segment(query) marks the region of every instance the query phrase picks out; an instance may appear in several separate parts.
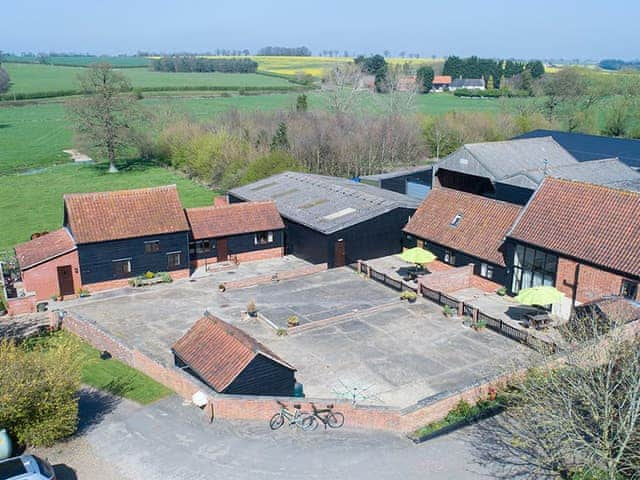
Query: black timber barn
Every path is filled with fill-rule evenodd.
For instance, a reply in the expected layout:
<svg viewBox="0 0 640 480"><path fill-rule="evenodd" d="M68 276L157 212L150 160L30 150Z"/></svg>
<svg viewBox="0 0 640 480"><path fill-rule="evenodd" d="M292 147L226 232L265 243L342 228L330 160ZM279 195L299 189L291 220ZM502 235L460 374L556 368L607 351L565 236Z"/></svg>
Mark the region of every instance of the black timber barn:
<svg viewBox="0 0 640 480"><path fill-rule="evenodd" d="M331 268L363 260L401 252L402 230L419 205L419 200L402 194L346 179L312 174L285 172L232 190L228 193L229 203L270 200L275 201L285 224L285 252L315 263L326 263Z"/></svg>

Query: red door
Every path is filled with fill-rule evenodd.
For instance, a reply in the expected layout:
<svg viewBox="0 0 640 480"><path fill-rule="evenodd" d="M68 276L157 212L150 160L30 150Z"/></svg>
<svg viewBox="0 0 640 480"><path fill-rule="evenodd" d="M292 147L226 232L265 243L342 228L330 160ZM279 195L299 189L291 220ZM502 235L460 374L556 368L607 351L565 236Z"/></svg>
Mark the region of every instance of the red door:
<svg viewBox="0 0 640 480"><path fill-rule="evenodd" d="M343 239L338 239L335 244L334 249L334 267L341 267L346 264L346 260L345 243Z"/></svg>
<svg viewBox="0 0 640 480"><path fill-rule="evenodd" d="M217 239L216 242L217 261L219 262L226 261L228 258L227 238L223 239Z"/></svg>
<svg viewBox="0 0 640 480"><path fill-rule="evenodd" d="M73 280L72 269L73 268L69 265L57 267L58 281L60 295L64 296L69 295L73 295L75 292Z"/></svg>

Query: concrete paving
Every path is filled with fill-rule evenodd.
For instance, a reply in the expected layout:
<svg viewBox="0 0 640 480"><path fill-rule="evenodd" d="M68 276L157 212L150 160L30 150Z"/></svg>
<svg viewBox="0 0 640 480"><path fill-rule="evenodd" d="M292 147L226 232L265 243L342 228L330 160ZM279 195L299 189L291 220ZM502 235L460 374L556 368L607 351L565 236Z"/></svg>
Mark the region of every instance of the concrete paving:
<svg viewBox="0 0 640 480"><path fill-rule="evenodd" d="M526 348L489 330L477 332L463 326L460 321L444 318L440 307L423 299L411 304L400 300L398 293L371 280L365 280L349 269L341 268L294 280L220 293L215 282L205 278L194 282L182 281L169 285L160 285L119 296L77 302L67 309L82 318L90 319L118 338L167 366L174 365L170 348L202 314L205 308L249 333L297 368L297 379L302 383L308 396L318 398L351 397L355 388L357 399L362 403L405 407L433 394L465 387L485 377L496 375L513 365L513 358L526 354ZM345 320L282 337L277 336L276 331L261 320L247 318L241 314L249 299L255 299L260 311L272 316L281 309L280 317L284 319L292 312L306 312L306 322L350 312L354 314ZM372 312L362 311L374 306L381 308Z"/></svg>
<svg viewBox="0 0 640 480"><path fill-rule="evenodd" d="M303 432L287 426L276 432L270 431L266 422L226 422L217 420L209 426L200 411L184 404L175 396L155 404L135 410L118 408L103 419L102 423L85 435L85 442L99 464L108 463L111 469L118 471L118 476L79 475L81 479L205 480L210 478L241 479L326 479L347 478L357 480L382 479L422 479L429 478L466 480L498 477L497 464L482 465L474 442L476 427L470 427L420 445L414 445L404 438L392 434L344 429ZM53 462L66 460L64 446Z"/></svg>

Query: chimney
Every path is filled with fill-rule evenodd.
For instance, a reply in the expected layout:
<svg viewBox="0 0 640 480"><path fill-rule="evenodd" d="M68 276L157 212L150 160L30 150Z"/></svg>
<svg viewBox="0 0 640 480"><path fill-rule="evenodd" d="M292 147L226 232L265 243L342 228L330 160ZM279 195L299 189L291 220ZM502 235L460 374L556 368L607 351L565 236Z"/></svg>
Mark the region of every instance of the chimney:
<svg viewBox="0 0 640 480"><path fill-rule="evenodd" d="M228 200L226 195L222 195L220 196L215 196L213 200L214 200L214 207L220 207L228 205Z"/></svg>

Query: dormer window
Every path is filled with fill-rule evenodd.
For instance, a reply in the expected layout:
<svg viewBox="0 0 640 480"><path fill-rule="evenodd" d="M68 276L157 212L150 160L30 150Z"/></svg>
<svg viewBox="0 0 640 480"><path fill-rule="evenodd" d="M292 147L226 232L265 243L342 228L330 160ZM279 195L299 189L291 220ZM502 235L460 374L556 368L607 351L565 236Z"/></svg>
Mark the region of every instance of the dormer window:
<svg viewBox="0 0 640 480"><path fill-rule="evenodd" d="M459 213L455 215L455 216L451 222L450 225L451 227L456 228L459 224L463 217L463 215Z"/></svg>

